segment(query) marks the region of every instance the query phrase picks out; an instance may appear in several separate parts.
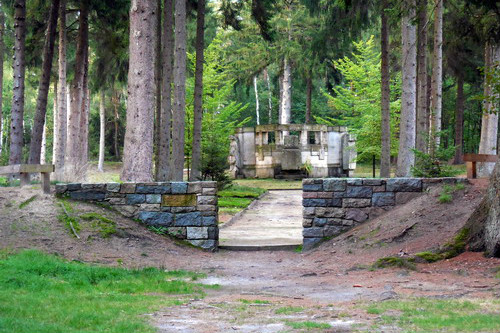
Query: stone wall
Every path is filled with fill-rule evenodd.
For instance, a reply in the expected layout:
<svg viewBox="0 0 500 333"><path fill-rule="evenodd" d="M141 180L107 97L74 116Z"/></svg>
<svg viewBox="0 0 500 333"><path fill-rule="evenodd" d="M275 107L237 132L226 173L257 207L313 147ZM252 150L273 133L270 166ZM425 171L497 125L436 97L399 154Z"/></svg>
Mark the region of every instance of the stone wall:
<svg viewBox="0 0 500 333"><path fill-rule="evenodd" d="M212 251L217 249L219 232L218 225L218 207L216 182L167 182L165 183L131 183L83 184L79 183L61 184L56 184L56 194L68 197L74 200L97 202L106 202L123 215L140 220L145 226L165 227L169 234L179 239L184 240L197 247Z"/></svg>
<svg viewBox="0 0 500 333"><path fill-rule="evenodd" d="M332 237L346 231L370 218L376 217L396 205L405 203L417 196L431 186L443 183L452 184L459 182L464 182L468 180L461 178L434 178L430 179L416 178L396 178L380 179L358 178L343 179L339 178L327 178L323 179L303 179L303 246L304 250L310 249L327 237Z"/></svg>

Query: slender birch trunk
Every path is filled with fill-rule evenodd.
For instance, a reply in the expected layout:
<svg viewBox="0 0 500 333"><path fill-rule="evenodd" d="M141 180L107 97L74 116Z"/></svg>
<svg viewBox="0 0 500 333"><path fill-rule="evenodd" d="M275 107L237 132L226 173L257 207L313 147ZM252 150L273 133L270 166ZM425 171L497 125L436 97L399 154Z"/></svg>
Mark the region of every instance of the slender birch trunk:
<svg viewBox="0 0 500 333"><path fill-rule="evenodd" d="M291 124L291 114L292 82L292 72L291 65L289 60L286 56L284 59L283 72L283 77L282 86L283 90L281 104L281 115L280 124Z"/></svg>
<svg viewBox="0 0 500 333"><path fill-rule="evenodd" d="M259 100L258 87L257 75L254 75L253 80L254 91L256 102L256 124L259 125L260 125L260 109Z"/></svg>
<svg viewBox="0 0 500 333"><path fill-rule="evenodd" d="M186 0L175 0L175 51L173 77L174 77L174 93L172 135L172 162L171 170L172 180L179 181L183 180L184 159L185 139L185 92L186 70L186 41L187 37L186 26Z"/></svg>
<svg viewBox="0 0 500 333"><path fill-rule="evenodd" d="M387 0L383 1L381 16L381 128L382 132L381 141L381 156L380 177L390 177L390 157L391 153L390 149L391 145L390 108L390 84L389 61L389 34L387 14L384 12L388 7Z"/></svg>
<svg viewBox="0 0 500 333"><path fill-rule="evenodd" d="M192 147L192 163L190 177L191 182L201 179L202 153L201 149L202 133L203 103L203 69L204 57L205 5L205 0L198 0L197 22L196 43L196 60L195 77L194 100L193 138Z"/></svg>
<svg viewBox="0 0 500 333"><path fill-rule="evenodd" d="M13 97L11 111L11 118L10 149L9 164L22 164L23 133L24 100L25 82L25 48L26 26L26 4L25 0L16 0L14 6L15 10L14 15L14 38L13 75Z"/></svg>
<svg viewBox="0 0 500 333"><path fill-rule="evenodd" d="M417 69L417 113L416 136L416 149L422 152L427 152L429 129L429 110L427 107L427 88L427 27L428 23L427 18L427 0L418 0L418 30Z"/></svg>
<svg viewBox="0 0 500 333"><path fill-rule="evenodd" d="M33 126L31 135L30 152L28 162L30 164L40 164L42 139L45 128L45 121L46 117L48 93L49 91L55 41L56 37L59 5L59 0L52 0L47 26L45 43L43 51L42 71L39 83L35 114L33 122Z"/></svg>
<svg viewBox="0 0 500 333"><path fill-rule="evenodd" d="M415 0L407 0L406 3L409 7L409 13L402 18L402 85L401 108L400 131L400 137L396 175L399 177L406 177L411 175L411 168L414 164L415 158L413 150L415 146L416 100L416 27L412 22L415 16Z"/></svg>
<svg viewBox="0 0 500 333"><path fill-rule="evenodd" d="M152 182L153 130L155 99L155 79L154 74L155 54L156 22L158 13L156 0L132 0L130 12L130 37L129 50L130 58L129 62L127 116L123 164L121 179L125 181L142 182Z"/></svg>
<svg viewBox="0 0 500 333"><path fill-rule="evenodd" d="M100 123L100 132L99 149L98 170L99 172L103 172L105 149L105 96L104 89L101 88L100 93L99 107Z"/></svg>
<svg viewBox="0 0 500 333"><path fill-rule="evenodd" d="M431 114L430 121L430 143L429 152L433 157L436 149L440 146L440 137L442 117L442 77L443 73L442 60L443 28L443 0L435 0L434 37L433 61L432 84L432 90L430 104L430 110Z"/></svg>
<svg viewBox="0 0 500 333"><path fill-rule="evenodd" d="M267 84L268 96L268 124L272 124L272 95L270 79L269 74L267 68L265 68L263 73Z"/></svg>
<svg viewBox="0 0 500 333"><path fill-rule="evenodd" d="M118 91L114 88L114 84L112 84L112 86L114 90L112 98L112 101L114 113L114 147L115 159L119 161L121 158L119 143L119 118L120 120L119 113L119 100Z"/></svg>

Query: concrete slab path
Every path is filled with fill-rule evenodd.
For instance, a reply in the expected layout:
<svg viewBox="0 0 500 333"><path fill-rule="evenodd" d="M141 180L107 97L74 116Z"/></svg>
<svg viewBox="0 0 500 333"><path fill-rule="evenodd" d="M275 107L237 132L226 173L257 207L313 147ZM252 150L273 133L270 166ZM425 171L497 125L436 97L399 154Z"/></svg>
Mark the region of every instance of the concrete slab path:
<svg viewBox="0 0 500 333"><path fill-rule="evenodd" d="M282 249L292 249L302 244L302 190L271 190L258 200L254 201L249 208L238 217L227 225L222 225L220 229L219 240L221 248L235 250L259 250Z"/></svg>

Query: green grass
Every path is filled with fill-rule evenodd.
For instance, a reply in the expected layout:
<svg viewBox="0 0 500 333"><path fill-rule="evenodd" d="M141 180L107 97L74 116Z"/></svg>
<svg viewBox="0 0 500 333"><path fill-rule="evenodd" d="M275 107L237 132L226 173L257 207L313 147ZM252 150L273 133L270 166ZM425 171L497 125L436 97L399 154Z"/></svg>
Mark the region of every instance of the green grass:
<svg viewBox="0 0 500 333"><path fill-rule="evenodd" d="M271 304L271 302L270 301L262 300L254 300L240 299L239 301L244 304Z"/></svg>
<svg viewBox="0 0 500 333"><path fill-rule="evenodd" d="M416 270L416 266L415 265L412 261L414 259L410 258L390 257L385 257L378 259L373 265L374 268L378 268L395 267L407 269L412 270Z"/></svg>
<svg viewBox="0 0 500 333"><path fill-rule="evenodd" d="M266 192L266 190L261 188L255 187L244 186L236 184L234 184L221 191L219 191L218 196L221 197L229 197L250 198L256 198Z"/></svg>
<svg viewBox="0 0 500 333"><path fill-rule="evenodd" d="M275 314L280 314L287 315L297 313L304 311L304 309L305 308L301 307L285 306L287 307L282 307L275 310Z"/></svg>
<svg viewBox="0 0 500 333"><path fill-rule="evenodd" d="M31 250L7 256L0 260L0 332L36 333L108 332L155 332L143 315L164 307L181 304L187 295L203 296L202 286L185 280L196 278L199 274L183 271L166 272L155 268L147 268L139 270L94 266L76 262L68 262L60 258Z"/></svg>
<svg viewBox="0 0 500 333"><path fill-rule="evenodd" d="M405 300L401 301L393 300L375 303L367 307L366 311L371 314L381 315L381 320L386 324L396 324L405 332L498 332L500 329L500 313L499 308L500 302L497 300L490 302L481 303L467 300L443 300L419 298L417 299Z"/></svg>
<svg viewBox="0 0 500 333"><path fill-rule="evenodd" d="M448 185L444 185L441 192L439 197L438 198L438 202L441 203L450 203L453 199L453 193L457 191L463 190L465 189L465 185L461 183L459 183L453 186Z"/></svg>
<svg viewBox="0 0 500 333"><path fill-rule="evenodd" d="M79 216L81 219L92 222L92 227L100 233L103 238L107 238L116 233L116 222L95 212L89 212L91 213L86 213Z"/></svg>
<svg viewBox="0 0 500 333"><path fill-rule="evenodd" d="M38 198L38 195L34 195L32 196L26 200L19 204L19 209L22 209Z"/></svg>
<svg viewBox="0 0 500 333"><path fill-rule="evenodd" d="M233 183L239 185L256 188L259 188L267 190L282 189L302 189L302 180L286 180L274 179L270 178L268 179L242 179L234 180Z"/></svg>
<svg viewBox="0 0 500 333"><path fill-rule="evenodd" d="M423 251L425 252L416 253L415 256L424 260L429 263L435 262L443 259L443 255L438 253L434 253L429 251Z"/></svg>
<svg viewBox="0 0 500 333"><path fill-rule="evenodd" d="M297 322L293 322L289 321L285 324L295 329L304 329L308 330L313 329L327 329L331 328L331 325L327 323L321 323L309 321Z"/></svg>
<svg viewBox="0 0 500 333"><path fill-rule="evenodd" d="M218 200L219 207L226 208L240 208L242 209L247 207L254 200L252 199L247 198L231 197L223 197Z"/></svg>

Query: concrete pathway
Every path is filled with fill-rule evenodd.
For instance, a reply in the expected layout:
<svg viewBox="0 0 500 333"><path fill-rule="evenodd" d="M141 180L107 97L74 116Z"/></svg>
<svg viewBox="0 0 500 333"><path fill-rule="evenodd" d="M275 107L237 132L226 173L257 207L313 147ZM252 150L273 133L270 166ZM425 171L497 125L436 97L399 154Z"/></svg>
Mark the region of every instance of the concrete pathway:
<svg viewBox="0 0 500 333"><path fill-rule="evenodd" d="M251 206L238 217L227 225L222 225L220 229L219 240L221 248L236 250L258 250L281 249L291 249L296 247L302 243L302 190L271 190L259 200L253 202Z"/></svg>

